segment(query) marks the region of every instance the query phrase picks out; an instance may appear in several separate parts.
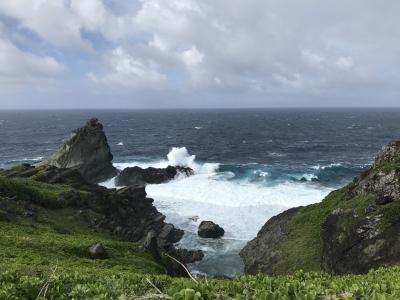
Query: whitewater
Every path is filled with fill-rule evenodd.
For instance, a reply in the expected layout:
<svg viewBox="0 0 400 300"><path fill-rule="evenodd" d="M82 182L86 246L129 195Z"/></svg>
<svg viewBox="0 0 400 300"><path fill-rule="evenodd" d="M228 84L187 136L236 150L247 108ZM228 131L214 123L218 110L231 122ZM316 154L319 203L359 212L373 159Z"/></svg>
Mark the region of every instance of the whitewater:
<svg viewBox="0 0 400 300"><path fill-rule="evenodd" d="M0 168L8 168L23 163L34 163L51 155L68 137L70 131L81 126L90 118L97 117L103 124L116 166L120 169L130 166L152 167L165 167L169 165L189 166L195 170L195 175L189 177L179 176L166 184L148 185L146 189L149 196L154 198L157 209L166 215L168 221L185 230L185 234L178 246L204 250L206 255L203 261L190 266L193 272L233 276L242 273L243 267L238 253L248 241L253 238L269 218L291 207L319 202L332 190L342 187L368 168L381 146L400 138L400 110L346 110L294 109L250 110L199 110L137 111L131 110L43 111L0 111ZM211 240L197 238L197 227L202 220L211 220L222 226L227 231L223 239ZM112 180L104 184L110 187L115 186Z"/></svg>
<svg viewBox="0 0 400 300"><path fill-rule="evenodd" d="M186 231L184 237L177 246L184 248L199 249L205 251L205 259L190 266L193 272L200 274L234 276L241 274L244 268L238 253L244 247L245 243L255 237L257 233L268 219L289 208L311 204L321 201L332 189L309 183L288 181L271 182L266 184L267 179L259 183L251 182L246 177L235 181L235 173L228 171L220 171L220 163L206 163L196 162L196 155L190 155L185 147L173 147L165 159L145 162L137 161L126 163L115 163L116 167L121 170L128 167L138 166L142 168L152 167L164 168L169 165L193 168L195 175L187 177L181 174L169 183L146 185L147 196L155 199L154 205L168 218L165 220ZM202 220L210 220L225 228L225 236L219 240L204 239L197 236L197 228ZM115 188L114 178L101 184L109 188ZM253 173L261 177L268 177L268 173L260 170L254 170ZM315 175L305 174L300 177L310 181Z"/></svg>

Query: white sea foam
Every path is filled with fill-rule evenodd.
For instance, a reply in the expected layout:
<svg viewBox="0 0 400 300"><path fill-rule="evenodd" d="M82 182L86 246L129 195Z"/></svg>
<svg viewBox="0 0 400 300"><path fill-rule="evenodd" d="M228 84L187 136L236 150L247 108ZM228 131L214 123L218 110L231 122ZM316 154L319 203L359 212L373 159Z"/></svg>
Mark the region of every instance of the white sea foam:
<svg viewBox="0 0 400 300"><path fill-rule="evenodd" d="M219 167L219 163L208 163L200 164L195 162L196 156L194 155L190 155L186 147L177 148L179 147L173 147L167 155L167 159L163 160L144 162L135 161L127 163L118 163L114 164L117 168L121 170L127 167L140 166L138 167L145 168L151 167L160 168L164 168L170 165L175 166L189 167L193 169L196 174L208 174L215 173Z"/></svg>
<svg viewBox="0 0 400 300"><path fill-rule="evenodd" d="M10 162L22 162L20 161L24 162L35 161L39 161L43 160L44 157L42 156L37 156L39 157L31 158L24 158L20 159L10 160Z"/></svg>
<svg viewBox="0 0 400 300"><path fill-rule="evenodd" d="M169 165L178 165L191 167L195 170L195 175L188 177L183 176L167 183L147 186L146 191L149 197L154 198L156 207L167 217L167 221L185 230L186 234L180 243L181 247L201 249L206 252L205 260L195 265L195 270L236 275L240 273L241 263L238 253L246 241L252 239L269 218L291 207L312 204L320 201L332 190L321 186L292 182L282 182L266 186L263 182L252 183L245 180L239 181L231 179L236 175L231 172L218 172L219 163L197 163L195 155L190 155L186 148L172 148L168 154L167 159L150 162L135 162L114 164L117 168L122 169L129 166L150 167L165 167ZM201 240L196 234L199 223L204 220L210 220L215 222L225 229L225 236L216 242ZM115 187L114 178L101 184L110 188ZM265 171L257 170L259 176L269 176ZM199 216L196 222L189 218ZM219 261L217 270L215 261ZM231 270L226 272L229 265Z"/></svg>
<svg viewBox="0 0 400 300"><path fill-rule="evenodd" d="M203 128L200 126L197 126L193 127L197 130L199 130Z"/></svg>
<svg viewBox="0 0 400 300"><path fill-rule="evenodd" d="M117 143L118 146L123 146L125 144L122 142L123 141Z"/></svg>
<svg viewBox="0 0 400 300"><path fill-rule="evenodd" d="M147 192L149 196L155 199L155 204L168 216L175 215L175 219L186 219L192 216L199 216L200 220L211 220L226 228L227 236L236 239L249 239L255 236L263 224L272 216L288 208L319 202L331 189L323 189L300 183L283 183L268 187L256 184L223 180L217 179L213 176L208 174L200 174L183 179L164 184L147 186Z"/></svg>
<svg viewBox="0 0 400 300"><path fill-rule="evenodd" d="M318 164L318 165L311 167L312 169L319 170L324 170L328 168L337 167L338 167L342 166L342 163L333 163L326 165L322 165L322 166Z"/></svg>

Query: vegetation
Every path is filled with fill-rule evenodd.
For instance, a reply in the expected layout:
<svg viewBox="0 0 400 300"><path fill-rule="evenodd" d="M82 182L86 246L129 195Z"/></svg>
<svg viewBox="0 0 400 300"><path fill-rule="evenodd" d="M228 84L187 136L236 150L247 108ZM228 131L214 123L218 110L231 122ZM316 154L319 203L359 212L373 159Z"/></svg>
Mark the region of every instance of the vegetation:
<svg viewBox="0 0 400 300"><path fill-rule="evenodd" d="M140 251L140 244L115 240L106 233L93 230L82 224L74 217L78 212L63 205L61 194L67 190L67 186L43 183L27 178L6 178L0 176L0 299L165 299L184 300L217 299L368 299L400 299L400 267L375 269L365 275L332 276L325 273L297 271L288 276L270 277L265 275L243 276L230 280L175 278L164 275L164 269L160 266L148 255ZM352 201L342 202L345 188L331 194L320 204L304 208L294 221L292 229L294 236L303 236L302 240L294 239L284 245L286 253L292 258L293 269L318 270L315 259L319 254L319 227L328 212L339 206L345 208L354 205ZM102 242L110 257L103 260L91 260L87 249L97 242ZM34 209L34 216L29 215L30 209Z"/></svg>
<svg viewBox="0 0 400 300"><path fill-rule="evenodd" d="M212 280L200 279L197 283L189 279L174 278L163 275L139 274L132 270L119 271L115 270L113 274L106 267L88 268L76 268L58 267L54 266L48 270L41 270L28 275L22 270L0 271L0 299L174 299L178 300L213 299L305 299L373 299L380 300L400 298L400 268L388 268L371 271L366 275L331 276L324 273L298 271L291 276L271 277L263 275L251 276L243 276L230 280Z"/></svg>

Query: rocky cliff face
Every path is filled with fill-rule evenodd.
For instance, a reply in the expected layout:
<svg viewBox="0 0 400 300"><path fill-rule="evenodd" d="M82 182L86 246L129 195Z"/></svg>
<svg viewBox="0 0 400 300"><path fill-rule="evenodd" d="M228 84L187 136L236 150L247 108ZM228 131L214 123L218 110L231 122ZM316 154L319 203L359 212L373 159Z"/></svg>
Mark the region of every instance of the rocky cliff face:
<svg viewBox="0 0 400 300"><path fill-rule="evenodd" d="M78 170L86 180L93 182L99 182L115 176L117 174L117 170L113 167L112 162L113 157L108 144L106 136L103 130L103 125L95 118L89 120L84 126L73 131L70 138L63 144L59 150L46 160L38 164L38 166L42 166L46 165L53 166L60 168L74 168Z"/></svg>
<svg viewBox="0 0 400 300"><path fill-rule="evenodd" d="M328 195L321 203L301 208L292 209L273 218L266 223L255 239L247 244L240 254L244 261L246 273L254 274L260 272L270 274L280 274L291 273L297 269L310 270L321 270L336 274L355 273L364 273L373 268L390 265L400 264L400 142L395 142L382 148L370 169L356 178L347 186Z"/></svg>
<svg viewBox="0 0 400 300"><path fill-rule="evenodd" d="M60 210L67 209L72 219L79 223L97 231L104 231L119 239L129 241L145 241L150 232L154 240L151 246L145 244L144 250L152 254L159 263L164 265L170 275L185 276L186 272L180 265L165 256L167 254L185 263L201 260L203 256L202 252L175 248L174 244L182 238L184 232L165 222L165 216L159 212L153 204L153 199L148 198L144 186L129 186L119 190L106 188L86 181L78 170L59 168L52 166L35 167L27 165L22 165L10 170L0 171L0 176L11 178L28 178L33 186L38 182L61 185L65 190L53 201L58 205L54 208ZM27 213L32 214L32 219L37 220L36 214L41 210L40 204L34 203L29 203L29 197L25 197L24 206L28 207ZM9 211L6 207L2 208L0 200L0 208L5 211ZM13 216L11 212L9 218L12 222ZM0 186L0 197L3 192Z"/></svg>

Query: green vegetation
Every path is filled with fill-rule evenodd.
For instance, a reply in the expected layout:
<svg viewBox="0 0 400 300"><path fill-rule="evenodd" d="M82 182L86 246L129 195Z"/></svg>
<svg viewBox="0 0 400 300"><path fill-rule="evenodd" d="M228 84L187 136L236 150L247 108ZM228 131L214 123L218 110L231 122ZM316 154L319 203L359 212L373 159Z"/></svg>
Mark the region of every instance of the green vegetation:
<svg viewBox="0 0 400 300"><path fill-rule="evenodd" d="M15 199L29 203L40 205L44 207L53 208L57 208L62 207L63 203L58 199L60 199L59 195L64 192L68 190L68 187L61 185L55 185L43 183L29 178L12 178L12 179L0 176L0 197L6 197Z"/></svg>
<svg viewBox="0 0 400 300"><path fill-rule="evenodd" d="M331 276L323 273L297 271L293 276L271 277L263 275L251 276L244 276L230 280L211 280L201 279L196 283L190 279L174 278L163 275L139 274L134 271L115 271L112 275L106 268L88 269L54 268L27 275L24 270L0 272L0 299L172 299L176 300L215 299L300 299L365 299L388 300L400 299L400 268L388 268L371 271L366 275Z"/></svg>
<svg viewBox="0 0 400 300"><path fill-rule="evenodd" d="M367 275L332 276L325 273L296 271L293 275L274 277L264 275L244 276L230 280L197 279L175 278L164 275L164 269L160 266L148 255L140 251L140 244L115 240L106 233L90 229L76 218L77 211L70 208L66 208L60 195L69 189L68 186L42 183L30 178L6 178L0 176L0 299L163 299L186 300L215 299L260 299L264 300L285 299L372 299L381 300L400 299L400 267L394 267L370 271ZM292 265L281 266L290 270L302 269L309 271L318 270L319 266L316 262L320 254L320 226L330 211L335 208L350 209L361 212L370 200L368 197L342 201L349 186L329 195L322 203L303 208L291 225L291 238L282 246ZM97 242L102 242L110 257L104 260L93 260L89 258L88 248ZM31 209L24 206L34 206L34 217L27 214ZM395 214L400 211L399 207L387 207Z"/></svg>
<svg viewBox="0 0 400 300"><path fill-rule="evenodd" d="M281 250L285 258L277 268L281 270L281 273L290 273L300 269L307 271L320 271L321 241L321 225L332 210L338 207L344 195L349 188L348 186L340 190L335 191L328 195L322 202L302 208L292 221L288 230L289 234L280 247Z"/></svg>

